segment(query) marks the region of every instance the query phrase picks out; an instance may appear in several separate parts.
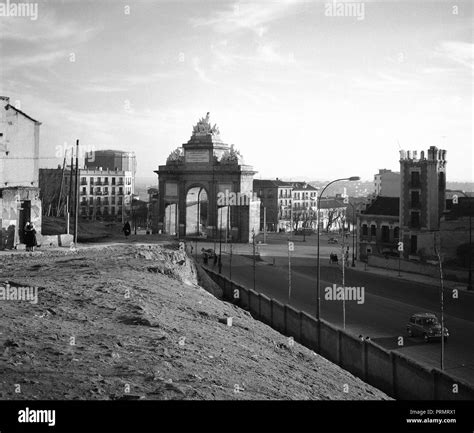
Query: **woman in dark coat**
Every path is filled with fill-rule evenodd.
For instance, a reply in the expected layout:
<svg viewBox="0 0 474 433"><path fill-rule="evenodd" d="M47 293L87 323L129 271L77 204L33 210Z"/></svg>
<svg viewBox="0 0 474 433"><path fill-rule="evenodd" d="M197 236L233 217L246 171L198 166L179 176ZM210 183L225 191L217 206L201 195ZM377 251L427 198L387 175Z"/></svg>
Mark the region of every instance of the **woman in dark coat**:
<svg viewBox="0 0 474 433"><path fill-rule="evenodd" d="M123 231L126 237L128 237L131 233L131 227L128 221L127 220L123 227Z"/></svg>
<svg viewBox="0 0 474 433"><path fill-rule="evenodd" d="M32 223L28 222L26 225L25 230L25 238L26 250L29 251L34 251L34 247L37 246L36 233L35 227Z"/></svg>

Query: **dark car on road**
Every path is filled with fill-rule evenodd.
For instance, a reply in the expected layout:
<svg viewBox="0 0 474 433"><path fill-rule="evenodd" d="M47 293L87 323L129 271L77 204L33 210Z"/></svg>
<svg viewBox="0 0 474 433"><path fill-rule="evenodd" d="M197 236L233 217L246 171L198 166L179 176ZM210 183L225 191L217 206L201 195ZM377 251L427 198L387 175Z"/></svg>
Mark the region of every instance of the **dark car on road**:
<svg viewBox="0 0 474 433"><path fill-rule="evenodd" d="M338 242L337 238L332 237L328 239L328 244L337 244Z"/></svg>
<svg viewBox="0 0 474 433"><path fill-rule="evenodd" d="M409 337L415 337L419 336L423 338L425 342L429 342L430 340L441 339L442 333L441 329L441 325L438 320L435 314L429 313L417 313L412 315L408 324L407 325L407 333ZM444 337L445 341L448 339L449 335L448 329L444 326Z"/></svg>

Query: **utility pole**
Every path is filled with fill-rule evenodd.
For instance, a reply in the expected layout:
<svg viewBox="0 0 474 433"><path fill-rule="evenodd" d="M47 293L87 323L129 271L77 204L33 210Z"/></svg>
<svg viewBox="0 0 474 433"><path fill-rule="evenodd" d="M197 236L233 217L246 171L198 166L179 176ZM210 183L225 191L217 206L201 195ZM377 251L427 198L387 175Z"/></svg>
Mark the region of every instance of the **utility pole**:
<svg viewBox="0 0 474 433"><path fill-rule="evenodd" d="M219 219L218 217L219 231L219 254L218 263L219 273L221 273L222 267L222 259L221 261L222 253L222 209L224 208L220 208L220 212L218 207L218 214L220 213L220 222L219 224Z"/></svg>
<svg viewBox="0 0 474 433"><path fill-rule="evenodd" d="M69 196L67 210L67 223L69 227L70 222L70 218L72 206L73 200L72 202L73 181L74 156L74 149L75 148L71 147L71 156L70 171L69 192ZM68 227L67 233L69 233L69 229Z"/></svg>
<svg viewBox="0 0 474 433"><path fill-rule="evenodd" d="M66 198L66 234L70 234L70 222L69 205L69 198L67 195Z"/></svg>
<svg viewBox="0 0 474 433"><path fill-rule="evenodd" d="M255 230L253 227L252 232L253 251L253 289L255 292L256 284L256 262L255 239Z"/></svg>
<svg viewBox="0 0 474 433"><path fill-rule="evenodd" d="M266 244L266 209L265 205L263 209L264 210L264 214L263 231L263 243Z"/></svg>
<svg viewBox="0 0 474 433"><path fill-rule="evenodd" d="M74 235L74 245L77 245L78 229L78 224L79 202L79 184L78 180L79 176L79 139L77 139L76 142L76 162L75 185L75 212Z"/></svg>
<svg viewBox="0 0 474 433"><path fill-rule="evenodd" d="M229 278L231 281L232 277L232 263L233 245L231 240L230 247L230 253L229 270Z"/></svg>
<svg viewBox="0 0 474 433"><path fill-rule="evenodd" d="M441 232L440 235L440 247L437 249L436 242L436 233L434 233L434 244L435 252L438 258L439 267L440 283L440 302L441 324L441 344L440 367L442 371L444 368L444 346L445 342L444 333L444 286L442 264L440 250L441 246Z"/></svg>
<svg viewBox="0 0 474 433"><path fill-rule="evenodd" d="M64 175L66 163L67 154L67 150L65 150L65 153L63 163L61 178L60 190L58 200L57 206L56 217L59 217L60 215L60 211L62 196L64 180Z"/></svg>
<svg viewBox="0 0 474 433"><path fill-rule="evenodd" d="M344 231L345 225L345 220L343 220L342 233L342 278L343 300L343 329L347 328L346 327L346 321L345 300L345 229Z"/></svg>
<svg viewBox="0 0 474 433"><path fill-rule="evenodd" d="M288 240L288 304L290 303L291 297L291 290L292 286L291 275L291 252L294 251L294 243Z"/></svg>

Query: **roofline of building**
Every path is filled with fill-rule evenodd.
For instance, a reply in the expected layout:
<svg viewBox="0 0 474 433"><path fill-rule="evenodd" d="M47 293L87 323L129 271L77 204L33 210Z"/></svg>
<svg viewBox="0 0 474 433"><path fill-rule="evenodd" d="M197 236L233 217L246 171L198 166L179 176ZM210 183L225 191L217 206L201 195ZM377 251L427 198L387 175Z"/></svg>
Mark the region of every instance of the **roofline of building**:
<svg viewBox="0 0 474 433"><path fill-rule="evenodd" d="M7 104L5 107L6 111L7 110L11 108L12 108L16 111L24 116L30 120L34 121L36 124L41 125L42 123L28 115L14 106L10 104Z"/></svg>

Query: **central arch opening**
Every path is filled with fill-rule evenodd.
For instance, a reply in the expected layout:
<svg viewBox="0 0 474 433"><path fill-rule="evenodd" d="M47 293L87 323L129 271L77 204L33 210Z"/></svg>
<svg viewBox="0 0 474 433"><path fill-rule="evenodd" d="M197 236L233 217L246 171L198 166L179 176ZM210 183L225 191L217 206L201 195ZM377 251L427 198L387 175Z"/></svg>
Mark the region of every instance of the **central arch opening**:
<svg viewBox="0 0 474 433"><path fill-rule="evenodd" d="M186 198L186 235L194 235L207 237L208 215L208 196L204 187L194 187L189 189Z"/></svg>

